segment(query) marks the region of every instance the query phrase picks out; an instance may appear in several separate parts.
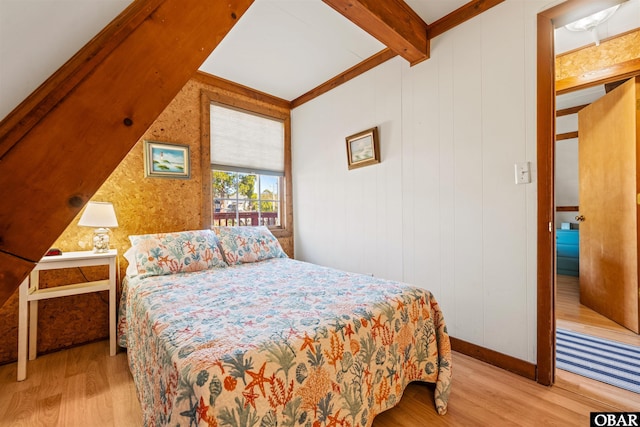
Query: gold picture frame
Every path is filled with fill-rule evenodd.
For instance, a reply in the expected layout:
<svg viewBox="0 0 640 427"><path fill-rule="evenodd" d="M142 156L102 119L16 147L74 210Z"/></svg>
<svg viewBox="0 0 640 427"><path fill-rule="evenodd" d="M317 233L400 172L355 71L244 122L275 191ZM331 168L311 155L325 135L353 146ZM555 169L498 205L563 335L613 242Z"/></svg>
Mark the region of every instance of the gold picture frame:
<svg viewBox="0 0 640 427"><path fill-rule="evenodd" d="M357 133L346 138L347 157L349 170L370 165L380 163L379 144L378 132L377 127L373 127L373 128Z"/></svg>
<svg viewBox="0 0 640 427"><path fill-rule="evenodd" d="M175 144L163 142L144 140L144 147L145 177L176 178L181 179L190 179L190 150L188 145Z"/></svg>

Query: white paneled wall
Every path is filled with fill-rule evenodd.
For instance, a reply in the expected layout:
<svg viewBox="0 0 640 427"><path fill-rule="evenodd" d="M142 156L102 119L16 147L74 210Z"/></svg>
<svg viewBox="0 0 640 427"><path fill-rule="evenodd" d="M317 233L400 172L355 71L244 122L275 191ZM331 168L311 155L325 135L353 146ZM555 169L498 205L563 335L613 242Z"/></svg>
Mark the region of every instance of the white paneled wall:
<svg viewBox="0 0 640 427"><path fill-rule="evenodd" d="M402 58L395 58L293 111L292 121L294 202L297 258L342 269L408 282L431 290L442 305L451 336L535 363L536 276L535 83L536 14L542 9L542 2L512 0L504 3L432 41L431 59L410 68ZM348 171L344 137L379 125L382 160L380 164ZM531 161L534 179L530 185L514 184L514 162Z"/></svg>
<svg viewBox="0 0 640 427"><path fill-rule="evenodd" d="M578 138L556 141L555 190L555 200L556 206L579 206L579 187L578 164ZM578 113L557 117L556 122L556 133L559 134L578 131ZM563 222L576 223L575 217L579 212L556 212L555 217L555 224L559 228Z"/></svg>
<svg viewBox="0 0 640 427"><path fill-rule="evenodd" d="M348 270L401 280L402 276L402 206L403 194L398 177L402 172L401 83L402 62L393 61L369 74L369 79L355 79L348 84L355 96L339 90L330 92L321 98L323 102L308 103L296 109L293 139L300 138L300 144L294 143L294 196L296 224L308 223L305 232L309 237L297 242L296 250L299 258ZM345 137L378 125L380 133L382 163L349 171L347 165ZM352 248L347 256L334 248ZM302 218L298 218L297 209L301 209ZM297 129L304 129L303 133L297 134Z"/></svg>

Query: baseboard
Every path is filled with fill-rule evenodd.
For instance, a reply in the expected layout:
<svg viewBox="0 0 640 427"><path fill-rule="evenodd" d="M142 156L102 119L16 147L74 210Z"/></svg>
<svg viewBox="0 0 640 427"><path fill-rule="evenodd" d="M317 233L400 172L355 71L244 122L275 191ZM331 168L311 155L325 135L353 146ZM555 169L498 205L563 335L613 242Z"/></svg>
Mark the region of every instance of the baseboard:
<svg viewBox="0 0 640 427"><path fill-rule="evenodd" d="M474 358L481 361L509 371L532 380L536 380L536 365L511 356L506 355L453 337L450 337L452 350Z"/></svg>

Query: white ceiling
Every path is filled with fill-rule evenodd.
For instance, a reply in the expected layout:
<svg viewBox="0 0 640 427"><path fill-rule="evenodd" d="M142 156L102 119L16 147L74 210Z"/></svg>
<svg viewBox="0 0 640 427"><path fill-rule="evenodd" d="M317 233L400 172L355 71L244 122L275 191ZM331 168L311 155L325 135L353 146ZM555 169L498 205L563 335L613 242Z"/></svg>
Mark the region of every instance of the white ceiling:
<svg viewBox="0 0 640 427"><path fill-rule="evenodd" d="M247 12L202 66L203 71L287 100L292 100L365 60L385 47L320 0L255 0ZM5 116L62 65L89 40L130 4L132 0L105 0L89 2L85 0L10 1L0 0L0 112L0 118ZM640 0L628 0L609 21L599 27L600 37L605 38L626 30L640 27ZM469 0L405 0L426 23L430 24L462 6ZM592 43L589 34L569 32L561 28L557 31L556 44L559 53ZM549 0L551 5L562 0ZM525 2L529 0L506 0ZM70 21L79 25L68 25Z"/></svg>
<svg viewBox="0 0 640 427"><path fill-rule="evenodd" d="M602 40L633 29L640 27L640 0L624 1L619 8L611 18L598 26L596 29L600 40ZM556 30L555 46L557 54L569 51L593 43L592 35L588 32L573 32L563 27Z"/></svg>
<svg viewBox="0 0 640 427"><path fill-rule="evenodd" d="M202 71L284 99L292 100L336 76L384 49L384 45L320 0L256 0L200 68ZM415 10L425 22L431 23L465 4L467 0L406 0L407 4Z"/></svg>
<svg viewBox="0 0 640 427"><path fill-rule="evenodd" d="M300 96L382 50L385 46L320 0L256 0L253 4L200 68L202 71L290 101ZM601 39L640 27L640 0L627 0L609 20L598 27L598 32ZM428 25L464 5L470 0L404 0ZM590 33L574 33L560 27L556 32L556 53L561 53L593 43Z"/></svg>

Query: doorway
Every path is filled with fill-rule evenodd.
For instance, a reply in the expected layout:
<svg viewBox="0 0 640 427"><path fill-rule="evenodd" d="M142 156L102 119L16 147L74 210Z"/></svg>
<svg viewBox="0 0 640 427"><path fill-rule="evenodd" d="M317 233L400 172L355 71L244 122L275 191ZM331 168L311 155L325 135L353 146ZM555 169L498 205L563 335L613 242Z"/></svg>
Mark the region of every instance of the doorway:
<svg viewBox="0 0 640 427"><path fill-rule="evenodd" d="M638 281L636 181L636 79L632 78L619 85L602 85L561 95L556 98L556 160L555 164L557 261L556 266L556 317L557 333L556 370L557 385L573 390L591 381L594 387L605 388L601 383L586 378L593 378L623 389L636 390L635 362L626 349L640 348L638 332ZM617 401L624 400L624 393L610 388L608 394L621 394ZM573 264L571 255L579 255ZM561 135L575 136L565 140Z"/></svg>
<svg viewBox="0 0 640 427"><path fill-rule="evenodd" d="M554 33L555 29L588 14L595 12L594 8L602 7L602 2L586 2L582 0L568 0L568 1L538 14L537 38L537 129L538 187L538 287L537 348L537 381L548 386L556 382L555 356L556 352L555 338L556 334L556 308L559 302L556 298L555 227L555 179L554 175L555 161L555 137L556 133L555 120L555 86ZM600 76L600 81L584 83L585 87L590 85L618 80L624 76L610 74ZM640 71L634 69L632 74Z"/></svg>

